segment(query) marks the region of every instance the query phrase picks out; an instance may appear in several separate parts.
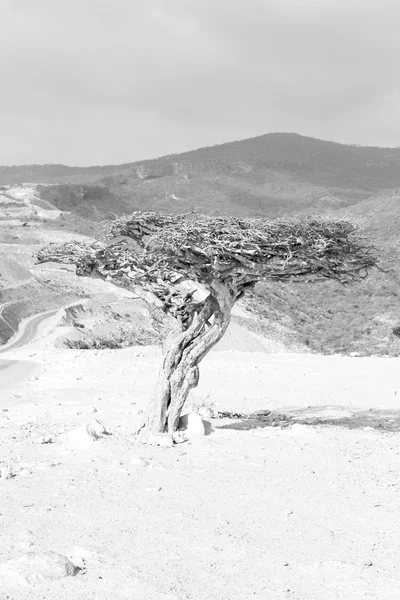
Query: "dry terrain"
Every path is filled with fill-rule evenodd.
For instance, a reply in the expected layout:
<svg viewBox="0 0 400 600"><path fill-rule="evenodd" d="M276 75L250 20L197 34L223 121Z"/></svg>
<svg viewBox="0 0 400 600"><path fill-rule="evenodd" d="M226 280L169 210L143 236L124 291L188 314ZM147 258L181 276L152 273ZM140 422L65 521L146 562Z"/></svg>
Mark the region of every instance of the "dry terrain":
<svg viewBox="0 0 400 600"><path fill-rule="evenodd" d="M162 599L225 600L256 598L266 600L397 600L400 596L398 564L400 538L398 461L400 453L399 378L400 359L258 353L249 343L246 353L217 347L205 361L195 401L213 403L219 412L248 413L262 408L273 411L267 421L221 418L211 419L207 436L169 449L137 444L132 432L152 391L161 357L157 347L136 347L122 350L80 351L54 348L56 339L65 330L54 327L58 321L53 315L39 325L35 340L3 352L0 364L2 378L0 460L16 476L0 479L2 541L0 559L2 563L28 552L54 551L70 558L81 569L76 576L33 584L21 583L9 567L3 567L2 600ZM110 433L94 441L76 433L96 417ZM66 431L68 443L60 443Z"/></svg>
<svg viewBox="0 0 400 600"><path fill-rule="evenodd" d="M400 596L399 554L400 363L399 304L400 151L396 149L360 148L283 134L276 134L142 163L85 169L54 165L0 168L0 283L0 600L398 600ZM156 381L164 323L138 298L103 281L77 277L73 268L53 264L35 265L34 253L46 244L102 236L97 222L107 215L140 208L178 212L199 208L206 213L272 217L313 213L355 220L380 251L383 270L349 289L329 282L314 286L266 282L236 308L230 330L202 364L200 384L186 410L203 412L207 435L169 448L139 444L133 433ZM247 416L259 410L272 411L257 419Z"/></svg>

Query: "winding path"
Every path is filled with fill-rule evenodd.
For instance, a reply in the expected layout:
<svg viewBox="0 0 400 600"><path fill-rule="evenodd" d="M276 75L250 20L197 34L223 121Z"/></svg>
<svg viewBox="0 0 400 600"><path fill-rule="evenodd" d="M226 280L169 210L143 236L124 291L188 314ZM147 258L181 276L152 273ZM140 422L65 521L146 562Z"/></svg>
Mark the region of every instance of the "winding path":
<svg viewBox="0 0 400 600"><path fill-rule="evenodd" d="M33 340L35 338L38 328L42 322L56 314L61 309L54 309L33 316L23 322L20 329L14 338L9 341L4 347L0 348L0 353L2 353L19 348Z"/></svg>

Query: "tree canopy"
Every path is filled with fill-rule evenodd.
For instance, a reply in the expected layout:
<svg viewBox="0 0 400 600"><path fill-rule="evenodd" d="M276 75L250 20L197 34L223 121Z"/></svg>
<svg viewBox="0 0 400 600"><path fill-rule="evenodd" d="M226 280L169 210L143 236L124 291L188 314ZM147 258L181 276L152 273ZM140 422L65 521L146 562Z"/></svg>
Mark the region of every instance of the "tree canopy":
<svg viewBox="0 0 400 600"><path fill-rule="evenodd" d="M172 215L149 212L135 212L128 216L118 217L109 223L109 230L103 242L52 244L40 251L37 256L39 262L53 261L76 264L78 274L102 277L124 287L140 286L155 296L164 310L185 323L197 304L192 298L193 293L179 288L179 283L189 279L210 292L215 281L231 287L237 297L262 278L281 280L293 279L311 281L323 279L335 279L345 284L366 276L370 268L376 265L376 254L358 235L355 226L349 222L318 219L287 220L241 219L193 214L183 215Z"/></svg>

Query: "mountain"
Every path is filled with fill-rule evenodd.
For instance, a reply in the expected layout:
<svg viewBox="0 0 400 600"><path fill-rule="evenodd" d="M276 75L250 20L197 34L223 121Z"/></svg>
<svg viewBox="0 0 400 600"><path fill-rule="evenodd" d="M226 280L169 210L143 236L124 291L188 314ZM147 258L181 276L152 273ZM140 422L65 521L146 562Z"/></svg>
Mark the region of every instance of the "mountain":
<svg viewBox="0 0 400 600"><path fill-rule="evenodd" d="M321 212L351 206L380 192L400 187L400 149L360 147L323 141L294 134L276 133L150 160L116 166L72 167L53 165L14 167L0 167L0 185L22 182L42 183L41 196L62 210L67 210L93 220L101 220L113 213L118 214L136 209L175 212L186 212L194 209L212 214L228 214L238 216L267 216L272 218L302 212Z"/></svg>

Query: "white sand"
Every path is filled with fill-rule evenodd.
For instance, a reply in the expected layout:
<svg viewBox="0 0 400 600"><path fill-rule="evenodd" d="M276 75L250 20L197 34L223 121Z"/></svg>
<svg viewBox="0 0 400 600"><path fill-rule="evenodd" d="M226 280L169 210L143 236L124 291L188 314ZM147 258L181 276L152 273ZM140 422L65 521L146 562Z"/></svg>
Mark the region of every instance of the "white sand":
<svg viewBox="0 0 400 600"><path fill-rule="evenodd" d="M136 446L131 431L152 390L161 356L153 347L114 351L82 351L56 350L44 339L1 357L23 361L0 370L3 385L0 406L0 459L16 465L27 462L26 471L12 479L0 479L1 562L30 550L50 550L69 556L80 553L86 556L87 573L26 588L5 580L1 587L1 600L172 599L189 600L398 600L400 596L399 552L400 548L399 486L400 434L364 428L364 420L353 430L333 424L336 418L344 417L355 423L369 409L372 426L397 416L400 397L400 359L354 358L214 351L204 362L197 397L209 393L220 409L247 412L267 407L300 418L323 417L332 420L329 426L298 425L285 429L271 427L249 431L218 429L201 441L168 449ZM113 434L81 450L66 452L60 444L39 444L40 436L53 436L88 422L94 416L107 424ZM146 459L150 466L131 464L133 456Z"/></svg>

